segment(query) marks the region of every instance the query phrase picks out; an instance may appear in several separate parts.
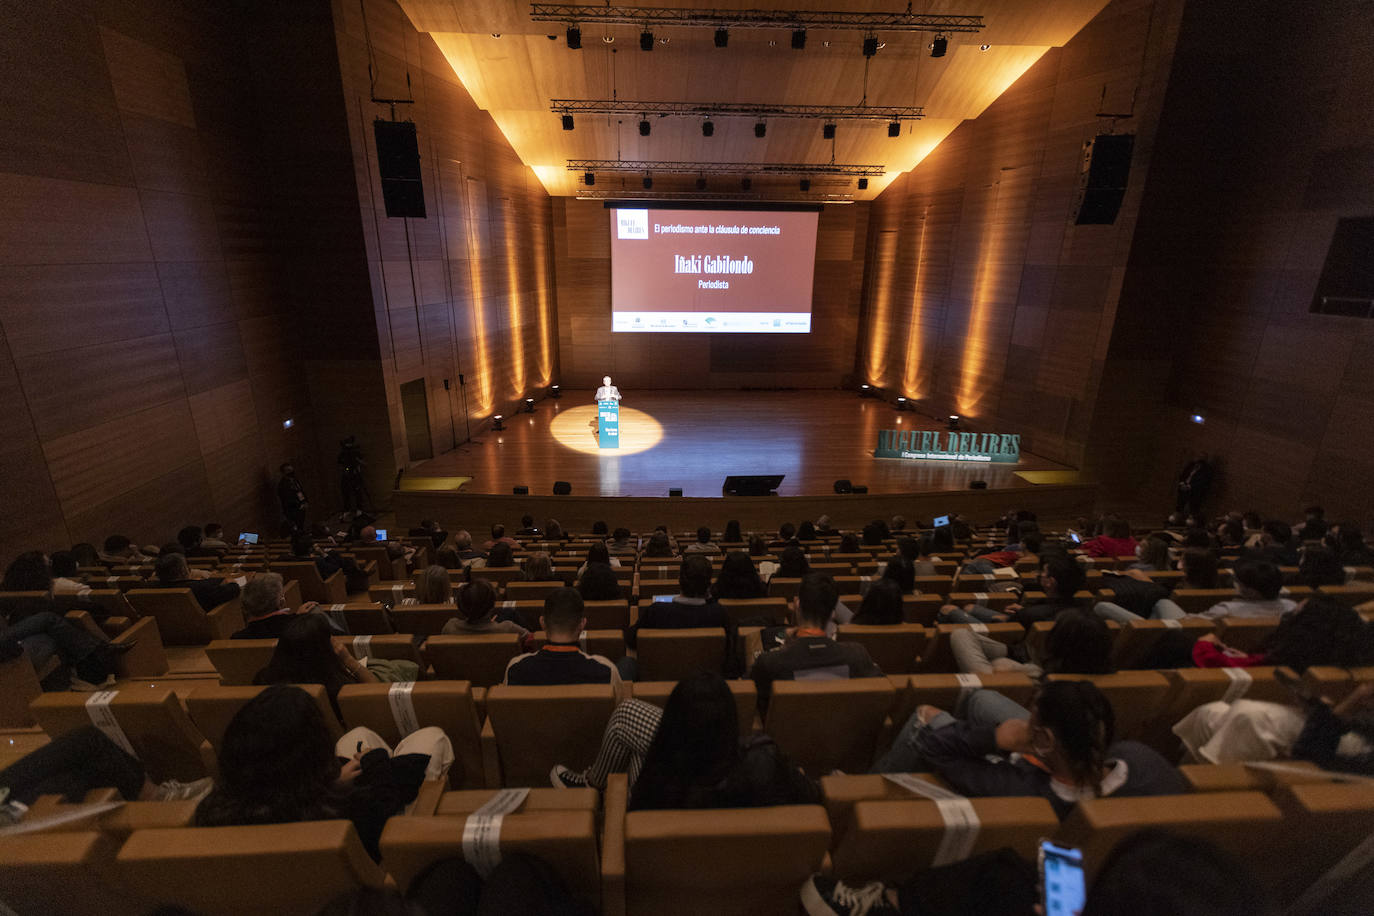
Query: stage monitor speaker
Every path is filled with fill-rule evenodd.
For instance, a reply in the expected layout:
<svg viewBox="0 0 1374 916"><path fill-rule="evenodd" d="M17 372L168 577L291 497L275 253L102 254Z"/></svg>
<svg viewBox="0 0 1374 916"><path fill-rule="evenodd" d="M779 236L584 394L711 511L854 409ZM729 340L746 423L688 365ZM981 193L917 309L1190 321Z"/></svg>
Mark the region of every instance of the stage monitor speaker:
<svg viewBox="0 0 1374 916"><path fill-rule="evenodd" d="M416 126L411 121L387 121L378 119L373 122L380 178L387 217L426 218Z"/></svg>
<svg viewBox="0 0 1374 916"><path fill-rule="evenodd" d="M974 480L969 483L969 488L975 490L984 490L988 488L988 483L984 480Z"/></svg>
<svg viewBox="0 0 1374 916"><path fill-rule="evenodd" d="M1135 138L1132 134L1099 135L1084 144L1084 156L1074 223L1079 225L1114 224L1122 203L1128 182Z"/></svg>
<svg viewBox="0 0 1374 916"><path fill-rule="evenodd" d="M865 485L853 485L851 492L854 494L868 494L868 487Z"/></svg>
<svg viewBox="0 0 1374 916"><path fill-rule="evenodd" d="M566 481L556 481L553 486L553 495L570 495L571 491L571 484Z"/></svg>
<svg viewBox="0 0 1374 916"><path fill-rule="evenodd" d="M680 487L675 487L669 489L668 493L669 497L683 497L683 489Z"/></svg>
<svg viewBox="0 0 1374 916"><path fill-rule="evenodd" d="M786 475L731 475L725 479L722 489L723 495L752 496L760 496L773 495Z"/></svg>
<svg viewBox="0 0 1374 916"><path fill-rule="evenodd" d="M840 479L835 481L833 487L835 494L849 494L853 492L853 487L852 482L848 479Z"/></svg>
<svg viewBox="0 0 1374 916"><path fill-rule="evenodd" d="M529 495L529 487L526 485L517 485L513 487L513 495Z"/></svg>

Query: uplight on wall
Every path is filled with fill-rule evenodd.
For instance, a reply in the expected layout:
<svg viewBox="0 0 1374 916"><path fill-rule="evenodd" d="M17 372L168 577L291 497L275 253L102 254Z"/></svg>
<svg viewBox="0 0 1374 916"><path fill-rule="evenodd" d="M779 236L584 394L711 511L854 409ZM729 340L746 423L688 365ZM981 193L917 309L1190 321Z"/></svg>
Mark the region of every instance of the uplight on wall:
<svg viewBox="0 0 1374 916"><path fill-rule="evenodd" d="M288 418L282 422L283 429L289 429L293 428L294 424L294 420L292 418Z"/></svg>
<svg viewBox="0 0 1374 916"><path fill-rule="evenodd" d="M1195 413L1190 416L1190 420L1195 424L1201 425L1205 423L1205 418L1203 415Z"/></svg>

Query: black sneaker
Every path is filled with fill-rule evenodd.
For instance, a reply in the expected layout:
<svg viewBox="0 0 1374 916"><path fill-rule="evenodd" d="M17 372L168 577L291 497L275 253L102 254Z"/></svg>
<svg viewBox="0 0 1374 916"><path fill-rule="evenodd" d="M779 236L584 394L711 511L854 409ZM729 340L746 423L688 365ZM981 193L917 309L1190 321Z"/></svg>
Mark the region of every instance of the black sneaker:
<svg viewBox="0 0 1374 916"><path fill-rule="evenodd" d="M854 888L831 877L817 874L811 877L802 886L800 896L803 909L810 916L900 916L900 911L888 902L886 895L887 886L880 882L873 882Z"/></svg>
<svg viewBox="0 0 1374 916"><path fill-rule="evenodd" d="M556 764L550 771L550 781L554 788L577 788L586 787L588 783L584 776L560 764Z"/></svg>

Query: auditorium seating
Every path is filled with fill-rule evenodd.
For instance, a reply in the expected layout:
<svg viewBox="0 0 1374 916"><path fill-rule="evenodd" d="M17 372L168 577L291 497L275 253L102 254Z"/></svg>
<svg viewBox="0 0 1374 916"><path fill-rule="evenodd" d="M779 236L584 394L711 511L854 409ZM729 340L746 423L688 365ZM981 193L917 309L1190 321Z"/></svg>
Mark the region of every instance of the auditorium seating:
<svg viewBox="0 0 1374 916"><path fill-rule="evenodd" d="M435 678L470 681L476 686L485 687L501 683L510 660L521 653L520 637L512 632L486 634L450 635L430 636L425 643L423 652L426 663L433 667Z"/></svg>
<svg viewBox="0 0 1374 916"><path fill-rule="evenodd" d="M237 597L209 611L203 610L188 588L135 589L125 593L126 600L138 614L156 618L163 643L170 646L203 646L216 639L226 639L234 632L244 627L244 621Z"/></svg>
<svg viewBox="0 0 1374 916"><path fill-rule="evenodd" d="M727 916L789 916L796 911L797 889L808 876L820 869L829 845L831 832L824 808L818 805L724 810L661 811L626 812L627 787L624 774L615 774L608 784L605 805L605 838L603 846L604 913L632 916L683 916L708 912Z"/></svg>
<svg viewBox="0 0 1374 916"><path fill-rule="evenodd" d="M97 723L91 704L101 697L118 730L154 781L159 782L169 779L189 781L214 773L214 756L201 728L189 718L173 691L168 687L141 686L135 689L123 688L98 695L75 693L46 693L32 701L30 708L40 728L50 736L55 737Z"/></svg>
<svg viewBox="0 0 1374 916"><path fill-rule="evenodd" d="M640 677L650 680L679 680L699 670L721 672L726 650L726 631L721 628L697 628L693 629L641 629L637 635L637 653Z"/></svg>
<svg viewBox="0 0 1374 916"><path fill-rule="evenodd" d="M1147 735L1147 726L1157 716L1159 708L1168 695L1170 686L1163 674L1153 671L1127 671L1114 674L1089 676L1069 674L1052 674L1048 679L1052 681L1089 681L1099 689L1112 705L1115 714L1117 738L1140 740Z"/></svg>
<svg viewBox="0 0 1374 916"><path fill-rule="evenodd" d="M200 686L192 689L185 697L186 707L195 726L217 753L222 745L224 734L234 716L242 706L266 688L261 686L224 686L216 687ZM340 737L343 731L324 688L319 685L296 685L309 693L319 706L326 725L334 739Z"/></svg>
<svg viewBox="0 0 1374 916"><path fill-rule="evenodd" d="M735 702L741 736L746 736L755 730L757 724L757 692L753 681L745 679L732 679L727 681ZM632 697L663 708L670 694L677 685L677 681L650 681L642 679L630 684Z"/></svg>
<svg viewBox="0 0 1374 916"><path fill-rule="evenodd" d="M910 673L915 669L930 636L930 632L925 627L915 624L887 625L868 625L847 624L837 627L836 640L842 642L854 642L864 646L869 655L884 673L889 675Z"/></svg>
<svg viewBox="0 0 1374 916"><path fill-rule="evenodd" d="M889 680L885 677L842 680L802 680L774 682L764 722L764 730L790 758L814 778L837 769L849 772L861 772L867 769L874 757L878 736L895 700L896 692Z"/></svg>
<svg viewBox="0 0 1374 916"><path fill-rule="evenodd" d="M610 685L581 685L550 687L531 687L498 685L488 689L486 703L488 720L482 733L486 746L495 752L504 786L548 786L549 773L554 764L563 764L575 770L585 769L595 758L606 725L617 699Z"/></svg>
<svg viewBox="0 0 1374 916"><path fill-rule="evenodd" d="M327 578L322 578L316 564L312 561L293 562L287 561L273 561L269 569L282 575L284 580L298 582L303 600L317 602L324 605L344 603L348 598L343 571L339 570Z"/></svg>
<svg viewBox="0 0 1374 916"><path fill-rule="evenodd" d="M499 774L484 771L476 693L468 681L447 680L415 683L405 691L408 698L406 709L413 713L416 728L438 726L450 738L455 754L455 761L449 773L449 784L457 788L499 787ZM349 728L362 726L372 729L393 749L406 734L403 712L398 712L392 684L355 684L342 687L338 696L339 711Z"/></svg>

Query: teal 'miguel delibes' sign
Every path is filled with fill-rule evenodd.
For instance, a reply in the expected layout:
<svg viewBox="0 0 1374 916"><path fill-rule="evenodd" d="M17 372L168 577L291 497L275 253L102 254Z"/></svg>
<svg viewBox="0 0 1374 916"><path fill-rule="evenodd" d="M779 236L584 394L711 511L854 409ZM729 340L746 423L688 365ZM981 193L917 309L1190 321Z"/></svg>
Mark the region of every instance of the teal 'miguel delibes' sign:
<svg viewBox="0 0 1374 916"><path fill-rule="evenodd" d="M1015 434L1001 434L958 432L944 432L928 430L881 430L878 434L878 442L873 454L878 458L1014 463L1019 460L1020 436Z"/></svg>

